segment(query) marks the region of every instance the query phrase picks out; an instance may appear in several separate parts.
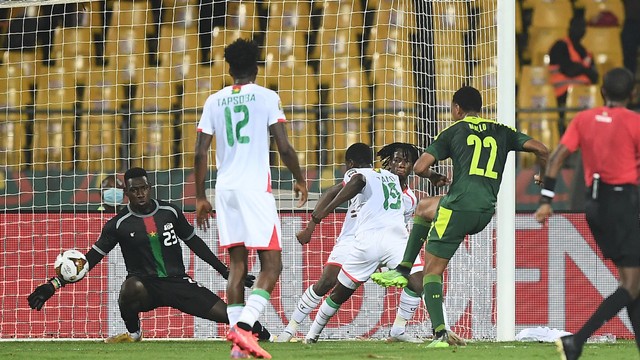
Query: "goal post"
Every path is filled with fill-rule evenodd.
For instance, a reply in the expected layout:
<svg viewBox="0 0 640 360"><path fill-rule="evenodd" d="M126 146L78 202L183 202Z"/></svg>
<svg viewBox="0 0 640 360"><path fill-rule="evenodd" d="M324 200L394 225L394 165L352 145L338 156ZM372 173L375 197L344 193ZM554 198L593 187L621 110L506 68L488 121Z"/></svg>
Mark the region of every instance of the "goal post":
<svg viewBox="0 0 640 360"><path fill-rule="evenodd" d="M498 198L497 209L496 270L497 276L496 283L497 333L495 338L499 341L512 341L515 337L515 305L516 301L515 286L515 210L516 204L515 181L515 174L516 170L514 153L509 153ZM498 1L496 18L497 32L497 63L500 70L497 74L497 120L507 125L516 128L515 84L516 72L515 29L516 7L514 1Z"/></svg>

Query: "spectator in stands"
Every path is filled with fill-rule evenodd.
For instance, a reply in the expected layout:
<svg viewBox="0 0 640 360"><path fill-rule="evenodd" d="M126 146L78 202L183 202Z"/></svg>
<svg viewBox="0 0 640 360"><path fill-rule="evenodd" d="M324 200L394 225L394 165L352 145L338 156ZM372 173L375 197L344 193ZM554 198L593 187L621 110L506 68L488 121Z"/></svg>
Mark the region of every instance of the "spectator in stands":
<svg viewBox="0 0 640 360"><path fill-rule="evenodd" d="M621 35L621 40L622 44L624 65L632 74L636 75L638 50L640 47L640 0L624 0L625 12L625 18Z"/></svg>
<svg viewBox="0 0 640 360"><path fill-rule="evenodd" d="M124 199L124 184L122 180L115 175L108 175L101 182L102 203L98 209L100 211L112 213L118 212L122 208Z"/></svg>
<svg viewBox="0 0 640 360"><path fill-rule="evenodd" d="M598 75L592 55L585 48L581 43L586 31L586 20L582 17L575 17L571 19L568 33L568 37L556 41L549 52L550 61L549 66L550 76L550 80L555 90L555 94L559 107L562 108L566 105L566 100L568 87L573 84L593 84L597 83ZM564 131L564 111L560 111L559 129L561 135Z"/></svg>

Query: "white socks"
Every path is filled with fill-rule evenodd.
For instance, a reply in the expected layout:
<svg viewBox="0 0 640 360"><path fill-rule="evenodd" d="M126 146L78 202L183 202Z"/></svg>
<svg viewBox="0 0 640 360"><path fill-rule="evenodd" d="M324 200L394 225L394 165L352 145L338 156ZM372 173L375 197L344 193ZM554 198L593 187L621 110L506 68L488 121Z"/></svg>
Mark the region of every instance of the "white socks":
<svg viewBox="0 0 640 360"><path fill-rule="evenodd" d="M231 304L227 305L227 311L229 322L229 326L231 327L237 324L239 318L244 308L244 304Z"/></svg>
<svg viewBox="0 0 640 360"><path fill-rule="evenodd" d="M411 319L414 315L422 300L420 296L416 294L412 291L406 288L404 288L401 294L396 316L395 320L392 327L390 331L390 336L397 336L403 334L405 331L407 321Z"/></svg>
<svg viewBox="0 0 640 360"><path fill-rule="evenodd" d="M266 291L262 289L254 289L249 296L237 322L241 322L247 324L252 327L260 316L261 316L270 298L270 294Z"/></svg>

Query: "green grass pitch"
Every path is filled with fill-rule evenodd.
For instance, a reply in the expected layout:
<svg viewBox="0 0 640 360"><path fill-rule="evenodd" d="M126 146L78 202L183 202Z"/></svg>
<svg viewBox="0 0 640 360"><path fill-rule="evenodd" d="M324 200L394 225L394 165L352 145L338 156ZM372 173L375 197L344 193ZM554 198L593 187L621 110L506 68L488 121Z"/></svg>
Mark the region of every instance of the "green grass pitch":
<svg viewBox="0 0 640 360"><path fill-rule="evenodd" d="M325 359L329 360L388 359L408 360L417 359L432 359L436 360L453 359L497 359L501 360L514 359L520 360L535 359L559 359L554 344L544 343L508 343L474 342L465 347L442 349L429 349L422 345L399 343L387 343L383 341L322 341L316 344L310 345L299 343L267 343L262 346L273 355L273 359ZM67 360L108 359L156 360L173 359L228 359L230 347L228 343L221 341L145 341L139 343L125 344L107 344L90 341L66 341L0 342L0 359L6 360L21 359L63 359ZM585 360L594 359L639 359L638 352L634 341L619 341L614 344L587 344L581 358Z"/></svg>

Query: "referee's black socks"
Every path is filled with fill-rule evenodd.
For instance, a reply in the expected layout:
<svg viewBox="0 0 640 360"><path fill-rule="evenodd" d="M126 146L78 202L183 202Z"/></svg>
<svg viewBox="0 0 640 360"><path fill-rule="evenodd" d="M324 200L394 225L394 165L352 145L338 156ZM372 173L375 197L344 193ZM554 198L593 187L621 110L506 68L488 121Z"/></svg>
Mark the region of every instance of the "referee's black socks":
<svg viewBox="0 0 640 360"><path fill-rule="evenodd" d="M633 300L631 296L627 290L619 286L617 290L603 301L598 308L582 327L574 336L576 345L582 346L590 336L606 322L612 318L623 308L631 304Z"/></svg>

